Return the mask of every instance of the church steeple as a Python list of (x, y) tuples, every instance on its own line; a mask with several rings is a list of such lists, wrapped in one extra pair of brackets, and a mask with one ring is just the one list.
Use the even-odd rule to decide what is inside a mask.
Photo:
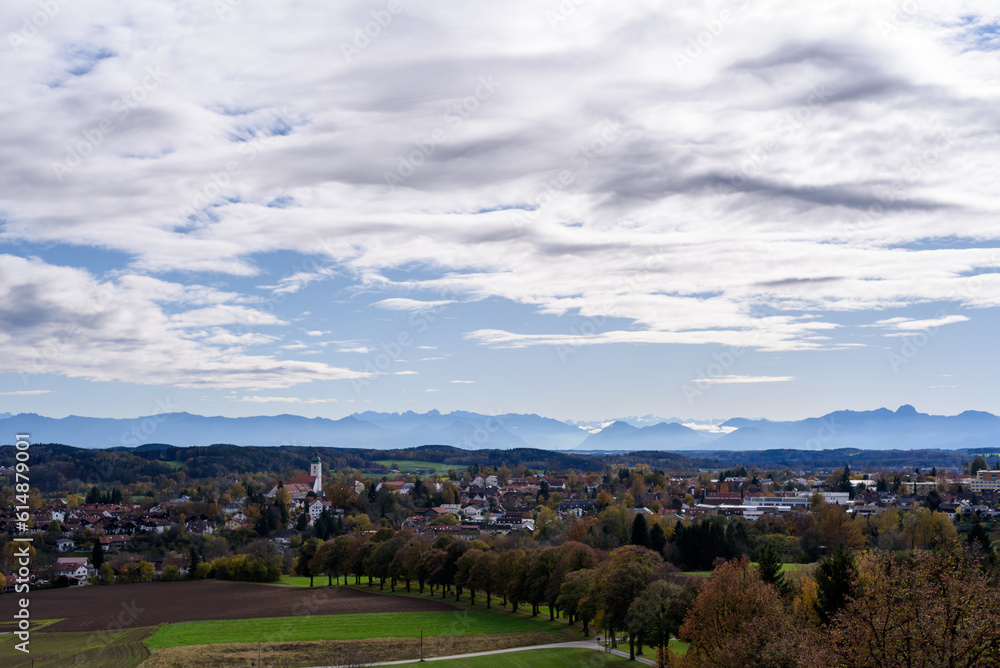
[(310, 466), (310, 476), (314, 476), (313, 491), (318, 495), (322, 495), (322, 463), (317, 453)]

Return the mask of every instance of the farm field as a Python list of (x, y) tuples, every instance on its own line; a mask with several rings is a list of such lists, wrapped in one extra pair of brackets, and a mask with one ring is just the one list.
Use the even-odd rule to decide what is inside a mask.
[[(334, 615), (367, 612), (449, 612), (457, 609), (447, 602), (383, 596), (356, 589), (321, 587), (314, 588), (278, 587), (259, 584), (216, 581), (209, 580), (79, 587), (31, 592), (32, 617), (36, 619), (61, 619), (42, 632), (92, 632), (112, 628), (130, 628), (199, 620), (222, 620), (284, 617), (306, 615)], [(15, 611), (16, 596), (0, 596), (0, 619), (11, 619)]]
[[(552, 630), (552, 625), (541, 620), (490, 610), (455, 610), (448, 612), (372, 613), (332, 615), (313, 615), (299, 620), (285, 617), (183, 622), (163, 626), (147, 641), (150, 647), (156, 649), (179, 646), (219, 643), (275, 642), (327, 640), (357, 640), (369, 638), (417, 638), (422, 631), (424, 636), (456, 636), (515, 633)], [(391, 596), (379, 598), (406, 600), (412, 599)]]
[(435, 462), (412, 460), (378, 460), (374, 462), (391, 468), (395, 464), (399, 464), (401, 473), (412, 473), (418, 470), (425, 471), (431, 471), (435, 473), (446, 473), (450, 470), (461, 470), (466, 466), (462, 464), (446, 464)]
[(150, 653), (142, 641), (154, 631), (156, 627), (138, 627), (110, 633), (96, 632), (33, 632), (30, 641), (30, 654), (25, 654), (15, 649), (16, 637), (10, 636), (0, 639), (0, 664), (6, 668), (59, 668), (70, 665), (100, 666), (104, 668), (135, 668), (148, 658)]

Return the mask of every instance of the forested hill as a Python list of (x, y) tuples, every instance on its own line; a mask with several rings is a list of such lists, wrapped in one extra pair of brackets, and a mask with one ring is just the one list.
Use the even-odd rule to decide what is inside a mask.
[[(58, 444), (32, 444), (30, 461), (32, 485), (44, 491), (63, 490), (71, 480), (103, 485), (129, 484), (142, 480), (154, 481), (160, 476), (189, 481), (238, 477), (246, 475), (264, 474), (274, 477), (288, 477), (295, 472), (308, 471), (310, 462), (318, 454), (327, 471), (350, 469), (385, 470), (378, 462), (395, 461), (415, 461), (451, 465), (460, 471), (474, 464), (498, 467), (504, 464), (513, 469), (520, 465), (539, 471), (602, 471), (606, 465), (626, 465), (638, 463), (635, 457), (614, 454), (602, 455), (576, 454), (524, 448), (505, 450), (490, 449), (469, 451), (449, 446), (425, 446), (404, 449), (320, 448), (290, 446), (268, 447), (242, 446), (222, 444), (182, 448), (161, 444), (149, 444), (132, 449), (119, 447), (107, 449), (79, 448)], [(720, 462), (713, 458), (684, 456), (673, 453), (657, 453), (656, 466), (673, 472), (690, 473), (703, 468), (719, 467)], [(2, 446), (0, 450), (0, 466), (10, 467), (15, 463), (13, 446)]]
[[(933, 449), (919, 450), (865, 450), (854, 448), (843, 448), (823, 450), (805, 450), (783, 449), (743, 451), (691, 451), (679, 453), (691, 456), (715, 458), (729, 466), (757, 467), (762, 469), (787, 468), (795, 470), (808, 470), (834, 468), (849, 464), (853, 470), (859, 471), (869, 468), (907, 469), (936, 467), (946, 469), (959, 469), (977, 454), (985, 455), (993, 463), (1000, 454), (1000, 445), (995, 448), (967, 448), (956, 450)], [(639, 459), (657, 453), (635, 453)]]

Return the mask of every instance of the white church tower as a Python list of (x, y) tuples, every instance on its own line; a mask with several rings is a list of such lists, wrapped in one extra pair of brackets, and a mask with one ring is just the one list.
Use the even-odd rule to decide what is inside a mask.
[(322, 463), (317, 453), (310, 466), (310, 476), (314, 477), (313, 490), (316, 494), (321, 496), (323, 492), (322, 489)]

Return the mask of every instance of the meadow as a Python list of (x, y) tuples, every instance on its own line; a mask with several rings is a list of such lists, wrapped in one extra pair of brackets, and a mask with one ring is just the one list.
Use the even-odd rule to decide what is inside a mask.
[(150, 648), (157, 649), (180, 646), (221, 643), (275, 642), (330, 640), (357, 640), (371, 638), (415, 638), (421, 636), (461, 636), (485, 634), (500, 634), (551, 630), (552, 626), (543, 620), (491, 610), (460, 610), (453, 612), (370, 613), (198, 621), (162, 625), (147, 641)]
[(460, 471), (465, 468), (465, 464), (448, 464), (433, 462), (414, 460), (378, 460), (374, 463), (386, 466), (390, 468), (398, 464), (400, 473), (415, 473), (418, 471), (430, 471), (436, 473), (446, 473), (450, 470), (455, 470)]

